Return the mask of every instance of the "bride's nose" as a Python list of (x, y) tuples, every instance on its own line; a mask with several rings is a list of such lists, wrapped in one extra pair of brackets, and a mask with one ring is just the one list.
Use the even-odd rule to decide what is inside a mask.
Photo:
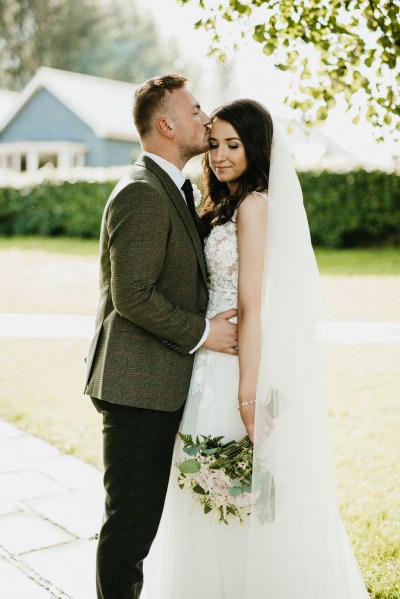
[(226, 158), (226, 149), (224, 146), (220, 145), (215, 150), (214, 158), (214, 162), (217, 163), (223, 162)]

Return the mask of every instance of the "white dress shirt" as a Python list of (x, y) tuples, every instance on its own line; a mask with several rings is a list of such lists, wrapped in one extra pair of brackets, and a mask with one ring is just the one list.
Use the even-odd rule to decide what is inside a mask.
[[(184, 193), (182, 187), (185, 181), (185, 177), (181, 170), (175, 165), (161, 157), (155, 154), (145, 151), (144, 150), (143, 155), (147, 156), (153, 160), (156, 164), (166, 172), (175, 184), (180, 191), (184, 200), (186, 201)], [(197, 345), (188, 353), (193, 354), (197, 349), (203, 345), (207, 338), (210, 330), (210, 324), (207, 318), (206, 320), (205, 318), (206, 324), (205, 330), (202, 337)]]

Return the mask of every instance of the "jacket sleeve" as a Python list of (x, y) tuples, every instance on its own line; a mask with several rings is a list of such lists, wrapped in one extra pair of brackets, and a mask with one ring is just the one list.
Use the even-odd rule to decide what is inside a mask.
[(157, 337), (168, 346), (182, 354), (189, 353), (200, 341), (206, 326), (205, 319), (201, 315), (190, 312), (172, 304), (157, 288), (157, 282), (162, 272), (170, 225), (167, 208), (160, 198), (157, 190), (147, 183), (136, 181), (126, 187), (110, 202), (106, 219), (109, 238), (109, 246), (111, 265), (111, 291), (114, 307), (119, 314)]

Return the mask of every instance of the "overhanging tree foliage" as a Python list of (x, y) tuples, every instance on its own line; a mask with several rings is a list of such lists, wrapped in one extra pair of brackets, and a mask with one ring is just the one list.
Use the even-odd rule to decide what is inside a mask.
[[(379, 129), (384, 125), (398, 135), (400, 130), (400, 58), (400, 0), (272, 0), (178, 0), (182, 5), (196, 1), (206, 14), (196, 25), (214, 33), (212, 52), (223, 58), (223, 27), (227, 22), (238, 27), (242, 37), (252, 36), (253, 40), (261, 45), (265, 54), (273, 58), (278, 69), (294, 73), (291, 94), (285, 101), (301, 114), (304, 121), (308, 123), (325, 120), (331, 108), (335, 106), (339, 94), (343, 96), (349, 109), (353, 108), (355, 124), (362, 116)], [(363, 101), (367, 96), (367, 108)]]
[(46, 66), (117, 79), (138, 82), (157, 74), (171, 70), (178, 55), (173, 43), (165, 44), (151, 19), (136, 10), (133, 0), (126, 2), (122, 0), (41, 0), (0, 0), (0, 87), (18, 90), (26, 84), (40, 66)]

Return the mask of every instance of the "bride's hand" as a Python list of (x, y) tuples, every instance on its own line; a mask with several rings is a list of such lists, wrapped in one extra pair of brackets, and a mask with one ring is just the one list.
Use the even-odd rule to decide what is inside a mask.
[[(240, 412), (241, 418), (246, 428), (247, 433), (252, 443), (254, 444), (255, 427), (255, 403), (240, 407)], [(259, 424), (257, 428), (257, 440), (260, 442), (265, 441), (271, 434), (275, 427), (274, 421), (271, 417), (266, 409), (261, 411)]]
[(252, 443), (254, 444), (254, 434), (255, 412), (255, 404), (249, 404), (251, 405), (241, 406), (240, 409), (240, 415), (243, 423), (246, 429), (248, 435)]

